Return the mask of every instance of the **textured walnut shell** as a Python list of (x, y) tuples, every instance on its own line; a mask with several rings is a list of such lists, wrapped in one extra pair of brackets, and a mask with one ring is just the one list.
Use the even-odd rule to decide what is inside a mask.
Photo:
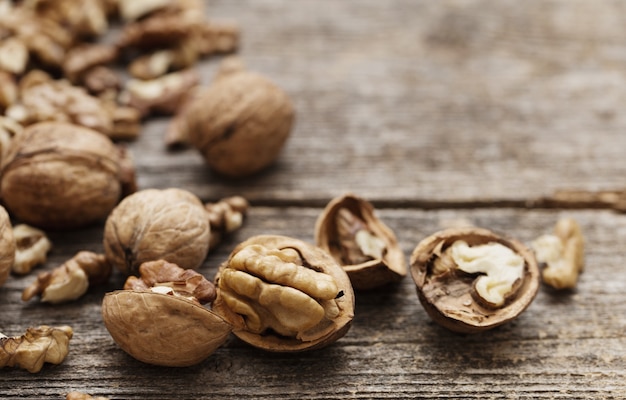
[(232, 177), (241, 177), (250, 175), (263, 169), (273, 163), (278, 156), (290, 133), (294, 119), (294, 110), (290, 100), (286, 93), (265, 77), (255, 73), (243, 71), (238, 71), (221, 76), (192, 102), (186, 110), (183, 116), (190, 143), (200, 151), (208, 165), (217, 172)]
[[(394, 232), (380, 220), (376, 217), (373, 205), (367, 201), (352, 194), (347, 194), (330, 201), (315, 223), (315, 239), (318, 246), (329, 252), (348, 274), (354, 288), (358, 290), (369, 289), (400, 280), (408, 273), (404, 254), (398, 243)], [(346, 263), (342, 258), (337, 223), (337, 212), (344, 207), (364, 222), (367, 227), (379, 238), (384, 241), (386, 249), (381, 259), (374, 259), (356, 264)]]
[(14, 238), (12, 226), (8, 214), (4, 208), (0, 206), (0, 286), (5, 283), (9, 275), (15, 258), (16, 248), (16, 243)]
[(162, 259), (175, 264), (184, 269), (197, 269), (206, 257), (209, 248), (210, 228), (207, 214), (201, 201), (192, 193), (181, 189), (171, 188), (169, 189), (145, 189), (128, 196), (118, 204), (106, 220), (103, 241), (106, 257), (112, 265), (127, 275), (139, 275), (138, 267), (144, 262)]
[[(228, 260), (221, 265), (215, 280), (218, 291), (217, 298), (211, 308), (233, 325), (233, 334), (250, 345), (269, 351), (282, 352), (296, 352), (321, 348), (330, 344), (344, 336), (350, 328), (354, 314), (354, 293), (348, 277), (341, 267), (322, 249), (293, 238), (277, 235), (261, 235), (252, 237), (236, 246)], [(233, 256), (243, 248), (253, 244), (259, 244), (271, 249), (294, 249), (299, 253), (304, 262), (318, 271), (332, 276), (343, 293), (343, 299), (340, 313), (333, 321), (333, 328), (324, 336), (312, 341), (301, 341), (297, 339), (278, 335), (271, 332), (267, 332), (263, 334), (258, 334), (247, 331), (244, 320), (241, 315), (234, 313), (224, 302), (220, 295), (219, 282), (221, 273), (228, 265)]]
[(115, 342), (126, 352), (137, 360), (154, 365), (181, 367), (194, 365), (204, 360), (226, 341), (232, 327), (218, 315), (206, 308), (184, 298), (159, 293), (125, 290), (109, 292), (103, 297), (102, 314), (105, 325)]
[(106, 217), (119, 201), (123, 193), (121, 163), (121, 152), (109, 138), (91, 129), (63, 122), (42, 122), (30, 126), (14, 138), (1, 168), (0, 195), (10, 214), (25, 223), (46, 229), (68, 229), (83, 226)]
[[(416, 285), (419, 300), (430, 317), (436, 322), (453, 331), (461, 333), (474, 333), (487, 330), (503, 324), (516, 318), (530, 305), (537, 293), (540, 281), (539, 269), (533, 253), (525, 246), (517, 240), (502, 237), (486, 229), (469, 227), (469, 228), (451, 228), (436, 233), (424, 239), (416, 246), (410, 258), (410, 268), (412, 277)], [(432, 263), (439, 251), (443, 252), (449, 246), (457, 240), (464, 240), (471, 246), (493, 242), (501, 244), (511, 249), (525, 260), (524, 278), (515, 294), (511, 296), (501, 308), (490, 308), (473, 301), (471, 294), (473, 278), (461, 279), (453, 278), (446, 280), (434, 279), (431, 273)]]

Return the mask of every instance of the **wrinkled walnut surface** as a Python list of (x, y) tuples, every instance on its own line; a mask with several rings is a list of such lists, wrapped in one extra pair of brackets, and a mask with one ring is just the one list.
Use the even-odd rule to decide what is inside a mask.
[[(395, 235), (392, 230), (376, 217), (373, 205), (367, 201), (352, 194), (347, 194), (331, 200), (316, 221), (315, 230), (315, 238), (317, 245), (331, 254), (347, 273), (355, 289), (369, 289), (400, 280), (408, 273), (404, 254), (398, 243)], [(364, 236), (363, 242), (359, 239)]]
[(207, 214), (201, 201), (192, 193), (181, 189), (171, 188), (162, 190), (158, 189), (145, 189), (125, 198), (111, 213), (106, 221), (104, 233), (104, 247), (107, 258), (112, 265), (127, 275), (138, 275), (138, 268), (144, 262), (149, 261), (164, 260), (175, 264), (185, 269), (197, 269), (206, 257), (209, 248), (210, 228)]
[(291, 131), (295, 112), (290, 99), (285, 92), (265, 77), (256, 73), (240, 70), (236, 70), (221, 75), (195, 99), (184, 111), (185, 126), (189, 136), (190, 143), (199, 150), (210, 167), (222, 174), (234, 177), (248, 176), (269, 166), (277, 158)]
[(141, 291), (121, 290), (105, 294), (102, 309), (103, 319), (106, 327), (114, 340), (123, 350), (136, 359), (143, 362), (156, 365), (180, 367), (193, 365), (201, 362), (225, 342), (231, 331), (231, 326), (219, 315), (190, 300), (165, 294)]
[(120, 151), (107, 137), (90, 129), (62, 122), (45, 122), (31, 125), (13, 139), (6, 157), (2, 163), (0, 189), (0, 194), (9, 212), (18, 219), (28, 224), (45, 229), (69, 229), (87, 225), (103, 218), (114, 208), (122, 195), (121, 171), (120, 167), (121, 157)]
[[(270, 351), (289, 352), (316, 349), (330, 344), (347, 334), (354, 314), (354, 294), (349, 278), (340, 266), (322, 249), (293, 238), (275, 235), (259, 235), (251, 238), (239, 244), (233, 251), (228, 260), (221, 265), (216, 280), (218, 295), (212, 308), (233, 325), (233, 333), (242, 340), (256, 347)], [(323, 313), (314, 318), (310, 313)]]
[(5, 283), (10, 273), (15, 258), (16, 248), (11, 222), (8, 214), (4, 208), (0, 205), (0, 286)]
[(29, 372), (34, 373), (39, 372), (43, 367), (44, 363), (60, 364), (65, 358), (69, 351), (69, 342), (73, 335), (73, 331), (71, 327), (67, 326), (53, 327), (43, 325), (41, 326), (28, 328), (23, 336), (7, 337), (0, 334), (0, 368), (5, 367), (17, 367), (25, 369)]
[[(441, 325), (453, 331), (464, 333), (473, 333), (493, 328), (514, 319), (527, 308), (536, 296), (539, 285), (539, 269), (533, 253), (521, 243), (513, 239), (504, 238), (486, 229), (468, 227), (470, 228), (453, 228), (441, 231), (426, 238), (417, 245), (410, 257), (411, 274), (416, 284), (419, 300), (431, 318)], [(518, 283), (515, 293), (509, 297), (503, 306), (494, 308), (475, 300), (472, 295), (473, 285), (478, 275), (465, 273), (453, 268), (447, 272), (437, 273), (433, 271), (435, 261), (457, 240), (462, 240), (472, 246), (490, 243), (499, 243), (511, 249), (525, 260), (523, 281)]]

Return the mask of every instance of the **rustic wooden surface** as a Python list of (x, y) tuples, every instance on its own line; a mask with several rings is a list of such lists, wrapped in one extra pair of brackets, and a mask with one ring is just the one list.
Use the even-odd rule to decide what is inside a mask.
[[(622, 190), (626, 173), (626, 115), (621, 111), (626, 94), (626, 3), (618, 1), (531, 1), (297, 0), (207, 1), (211, 18), (234, 21), (243, 28), (241, 55), (250, 68), (266, 74), (291, 94), (298, 112), (296, 127), (277, 164), (262, 174), (235, 182), (211, 173), (194, 150), (167, 152), (161, 142), (166, 119), (150, 120), (139, 140), (128, 145), (137, 162), (140, 188), (174, 186), (189, 189), (207, 201), (238, 193), (253, 203), (244, 227), (209, 256), (200, 271), (210, 278), (235, 244), (255, 234), (276, 233), (313, 241), (313, 223), (329, 199), (349, 190), (373, 201), (379, 215), (395, 232), (407, 257), (420, 239), (444, 227), (469, 222), (528, 242), (551, 229), (558, 217), (571, 216), (579, 220), (587, 239), (586, 269), (576, 290), (558, 293), (542, 286), (536, 300), (520, 318), (495, 330), (470, 336), (451, 333), (431, 322), (419, 303), (410, 276), (394, 286), (358, 293), (354, 324), (346, 336), (329, 348), (301, 354), (276, 354), (259, 351), (233, 338), (199, 366), (182, 369), (154, 367), (133, 360), (115, 345), (101, 322), (100, 305), (104, 293), (121, 287), (124, 278), (117, 273), (108, 285), (94, 288), (77, 303), (55, 306), (20, 301), (21, 292), (35, 277), (11, 278), (0, 290), (0, 330), (8, 335), (21, 334), (28, 325), (69, 324), (75, 329), (70, 354), (60, 366), (47, 365), (38, 375), (11, 368), (0, 371), (0, 397), (10, 399), (61, 399), (72, 389), (116, 399), (301, 398), (472, 398), (626, 398), (626, 215), (607, 209), (536, 207), (558, 189)], [(55, 247), (42, 271), (57, 266), (80, 249), (101, 251), (102, 226), (50, 235)], [(203, 80), (210, 81), (217, 59), (202, 62)]]

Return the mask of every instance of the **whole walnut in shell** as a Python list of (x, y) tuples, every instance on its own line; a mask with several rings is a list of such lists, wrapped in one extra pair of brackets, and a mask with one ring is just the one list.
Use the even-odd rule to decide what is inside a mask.
[(139, 191), (125, 198), (111, 213), (107, 219), (104, 232), (104, 246), (106, 257), (113, 266), (128, 275), (137, 275), (139, 266), (144, 262), (162, 259), (175, 264), (185, 269), (195, 269), (201, 265), (208, 253), (210, 238), (210, 228), (208, 216), (202, 203), (193, 193), (181, 189), (172, 188), (168, 189), (147, 189)]
[(186, 132), (190, 143), (199, 150), (210, 167), (221, 174), (233, 177), (248, 176), (261, 170), (273, 163), (278, 156), (290, 133), (294, 119), (294, 108), (287, 94), (264, 76), (245, 70), (230, 59), (213, 83), (195, 98), (183, 112), (181, 125)]
[(106, 217), (119, 201), (127, 187), (133, 186), (134, 174), (132, 164), (121, 149), (114, 144), (109, 138), (91, 129), (63, 122), (43, 122), (29, 126), (22, 132), (15, 136), (1, 165), (0, 195), (10, 214), (27, 224), (46, 229), (68, 229), (84, 226)]
[(0, 206), (0, 286), (4, 284), (9, 275), (15, 258), (16, 246), (11, 223), (8, 214), (4, 208)]

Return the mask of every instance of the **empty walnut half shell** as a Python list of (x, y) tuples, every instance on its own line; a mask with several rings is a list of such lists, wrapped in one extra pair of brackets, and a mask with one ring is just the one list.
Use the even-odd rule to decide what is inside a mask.
[(214, 292), (213, 284), (202, 276), (191, 270), (184, 270), (173, 264), (159, 260), (142, 264), (140, 268), (141, 278), (130, 276), (125, 285), (125, 289), (107, 293), (104, 297), (102, 307), (103, 320), (107, 329), (116, 343), (127, 353), (139, 361), (155, 365), (177, 367), (191, 366), (199, 363), (210, 355), (226, 341), (231, 331), (231, 326), (221, 317), (201, 304), (212, 299)]
[(410, 258), (411, 274), (416, 284), (419, 300), (431, 318), (441, 325), (453, 331), (463, 333), (473, 333), (493, 328), (516, 318), (530, 305), (538, 290), (540, 279), (538, 266), (532, 252), (520, 242), (502, 237), (486, 229), (470, 228), (453, 228), (441, 231), (430, 236), (421, 241), (414, 250)]
[(162, 259), (176, 264), (185, 269), (195, 269), (201, 265), (209, 251), (210, 229), (208, 217), (203, 204), (195, 195), (188, 191), (176, 188), (168, 189), (144, 189), (127, 197), (117, 205), (106, 220), (103, 243), (107, 260), (116, 268), (129, 275), (137, 275), (139, 266), (144, 262)]
[(348, 277), (341, 267), (323, 250), (296, 239), (283, 236), (262, 235), (253, 237), (238, 245), (233, 251), (226, 262), (221, 265), (216, 278), (218, 293), (212, 308), (233, 325), (233, 333), (242, 340), (256, 347), (271, 351), (288, 352), (308, 350), (325, 346), (341, 338), (349, 329), (354, 313), (354, 294)]
[(397, 241), (395, 234), (375, 214), (373, 205), (367, 201), (352, 194), (347, 194), (330, 201), (316, 222), (315, 231), (315, 237), (317, 245), (330, 253), (333, 258), (340, 264), (347, 273), (355, 289), (369, 289), (400, 280), (408, 273), (404, 254)]

